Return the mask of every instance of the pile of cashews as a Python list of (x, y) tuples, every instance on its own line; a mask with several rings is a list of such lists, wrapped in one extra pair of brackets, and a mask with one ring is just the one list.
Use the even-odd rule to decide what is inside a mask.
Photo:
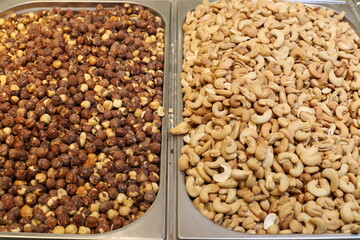
[(263, 234), (314, 233), (360, 233), (360, 170), (359, 166), (360, 120), (360, 43), (358, 35), (343, 18), (345, 13), (336, 13), (332, 10), (281, 1), (222, 0), (211, 3), (205, 0), (194, 11), (188, 12), (183, 27), (183, 60), (181, 79), (184, 107), (183, 114), (184, 120), (170, 131), (183, 136), (184, 143), (179, 160), (179, 168), (185, 172), (186, 189), (195, 206), (205, 217), (222, 226), (239, 232)]

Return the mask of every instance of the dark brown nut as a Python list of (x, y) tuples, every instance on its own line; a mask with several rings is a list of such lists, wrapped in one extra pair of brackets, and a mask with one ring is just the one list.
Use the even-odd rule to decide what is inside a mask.
[(24, 198), (21, 196), (15, 196), (13, 200), (16, 207), (21, 208), (23, 207), (25, 203), (24, 202)]
[(105, 201), (101, 203), (99, 209), (101, 213), (105, 213), (109, 211), (113, 206), (113, 204), (109, 201)]
[(145, 193), (144, 196), (144, 200), (149, 203), (153, 203), (154, 202), (156, 197), (156, 193), (153, 191), (149, 191)]
[(71, 203), (71, 198), (69, 202), (68, 200), (63, 206), (63, 211), (71, 215), (74, 215), (76, 212), (78, 208), (77, 207), (72, 201)]
[(98, 225), (95, 230), (95, 233), (102, 233), (110, 231), (110, 226), (107, 224), (100, 224), (102, 225)]
[(4, 217), (4, 219), (6, 222), (6, 223), (10, 224), (15, 222), (19, 220), (20, 220), (21, 216), (20, 215), (20, 209), (18, 207), (14, 207), (12, 208), (8, 211)]
[(41, 233), (45, 233), (49, 232), (49, 228), (44, 224), (40, 224), (35, 227), (35, 232)]
[(7, 211), (11, 209), (15, 206), (15, 204), (13, 200), (13, 199), (12, 195), (11, 197), (4, 197), (5, 195), (1, 198), (4, 205), (5, 210), (7, 210)]
[(96, 228), (99, 222), (98, 218), (94, 216), (90, 216), (88, 217), (87, 217), (86, 221), (85, 226), (91, 228)]
[(58, 218), (58, 222), (61, 226), (65, 227), (70, 224), (70, 218), (68, 214), (66, 213), (62, 213), (58, 215), (57, 220)]
[(23, 229), (22, 225), (21, 225), (17, 223), (13, 223), (9, 225), (8, 230), (11, 232), (19, 232), (23, 231)]
[(45, 221), (45, 223), (49, 229), (51, 229), (55, 227), (56, 225), (57, 227), (58, 222), (56, 218), (52, 216), (48, 217), (47, 217)]
[(32, 206), (36, 204), (37, 200), (37, 196), (33, 193), (28, 193), (25, 197), (25, 203), (29, 205), (30, 206)]
[(26, 232), (33, 232), (35, 229), (33, 225), (32, 227), (32, 225), (28, 223), (29, 224), (25, 224), (23, 228), (23, 231)]
[(81, 214), (75, 214), (73, 217), (73, 222), (75, 225), (79, 227), (80, 226), (84, 226), (85, 224), (85, 219), (83, 215)]

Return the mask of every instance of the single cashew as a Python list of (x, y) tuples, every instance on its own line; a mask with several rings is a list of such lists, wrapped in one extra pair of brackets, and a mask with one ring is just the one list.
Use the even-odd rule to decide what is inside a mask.
[[(313, 201), (308, 201), (305, 205), (305, 210), (307, 214), (313, 217), (318, 217), (322, 215), (322, 208)], [(300, 221), (299, 218), (298, 220)]]
[(245, 141), (246, 137), (250, 136), (254, 138), (255, 139), (259, 138), (258, 137), (258, 135), (255, 129), (249, 127), (244, 129), (240, 132), (240, 134), (239, 139), (241, 144), (245, 144)]
[(357, 207), (355, 203), (353, 202), (347, 202), (341, 207), (340, 211), (341, 219), (346, 223), (352, 223), (354, 220), (354, 216), (352, 212), (354, 209), (355, 211)]
[(189, 195), (194, 198), (199, 196), (201, 192), (202, 188), (201, 186), (195, 185), (195, 178), (192, 176), (188, 176), (186, 180), (186, 189)]
[(215, 212), (207, 209), (208, 208), (206, 208), (204, 203), (199, 203), (196, 207), (204, 216), (211, 220), (213, 220), (215, 217)]
[(274, 162), (274, 157), (273, 148), (269, 146), (268, 146), (266, 150), (266, 156), (264, 160), (263, 161), (262, 165), (264, 168), (268, 168), (272, 166)]
[(272, 110), (268, 109), (264, 114), (260, 116), (260, 115), (255, 114), (251, 115), (251, 121), (254, 123), (259, 125), (267, 122), (271, 119), (272, 115)]
[(227, 204), (222, 202), (220, 198), (221, 197), (217, 197), (213, 200), (212, 205), (213, 207), (216, 212), (220, 213), (224, 213), (224, 214), (228, 213), (232, 210), (230, 206)]
[(277, 29), (272, 29), (270, 32), (270, 34), (274, 35), (276, 38), (275, 42), (273, 44), (274, 48), (278, 49), (279, 48), (283, 45), (285, 38), (285, 37), (282, 31)]
[(170, 129), (170, 131), (172, 134), (179, 135), (188, 133), (190, 129), (190, 125), (186, 122), (182, 122), (180, 123), (175, 127)]
[(327, 225), (323, 219), (318, 217), (314, 217), (310, 219), (309, 222), (315, 225), (315, 229), (314, 233), (317, 234), (326, 233), (327, 229)]
[(336, 87), (342, 87), (344, 84), (344, 78), (342, 77), (336, 77), (336, 76), (333, 69), (332, 68), (329, 72), (329, 81)]
[(189, 167), (189, 156), (185, 154), (181, 155), (178, 162), (179, 166), (179, 167), (182, 171), (186, 171)]
[(320, 71), (319, 70), (321, 66), (320, 62), (312, 62), (308, 67), (310, 74), (314, 77), (318, 79), (320, 79), (322, 76), (322, 72)]
[(343, 191), (347, 193), (353, 193), (355, 190), (355, 185), (352, 183), (348, 181), (348, 176), (345, 175), (345, 176), (340, 177), (339, 184), (339, 189), (341, 189)]
[(293, 168), (291, 170), (290, 168), (289, 174), (293, 177), (298, 177), (303, 173), (304, 169), (303, 163), (300, 160), (295, 163)]
[(264, 224), (263, 228), (266, 230), (272, 225), (277, 225), (279, 223), (279, 219), (277, 215), (275, 213), (271, 213), (267, 215), (264, 220)]
[(232, 173), (231, 175), (235, 180), (239, 181), (243, 181), (247, 179), (250, 174), (252, 174), (252, 172), (251, 171), (247, 171), (238, 169), (232, 169)]
[[(309, 182), (306, 186), (307, 186), (307, 190), (312, 194), (317, 197), (321, 197), (328, 196), (330, 193), (330, 186), (326, 179), (322, 178), (318, 179), (320, 180), (315, 179)], [(317, 187), (317, 185), (319, 182), (320, 187)]]
[(237, 156), (237, 151), (236, 153), (237, 147), (237, 146), (234, 140), (234, 139), (229, 136), (226, 136), (222, 142), (221, 149), (221, 153), (223, 157), (227, 160), (231, 160), (236, 158)]
[(204, 186), (201, 191), (199, 195), (199, 199), (200, 197), (201, 202), (205, 203), (209, 202), (209, 193), (215, 193), (219, 191), (220, 189), (217, 185), (213, 184), (209, 184), (205, 186)]
[(230, 125), (226, 125), (222, 128), (215, 129), (215, 128), (210, 131), (210, 133), (211, 137), (217, 140), (221, 140), (225, 138), (225, 137), (230, 135), (232, 130), (232, 127)]
[(285, 192), (289, 187), (289, 180), (287, 176), (283, 173), (275, 173), (273, 177), (274, 181), (279, 181), (280, 183), (279, 188), (280, 192)]
[(300, 160), (306, 165), (311, 166), (315, 166), (321, 163), (321, 159), (322, 161), (321, 156), (318, 151), (318, 147), (314, 146), (308, 149), (305, 149), (299, 153)]
[(331, 168), (327, 168), (322, 171), (322, 176), (330, 180), (330, 188), (331, 192), (333, 192), (337, 190), (339, 186), (339, 178), (336, 171), (335, 170)]
[(221, 182), (225, 182), (231, 175), (232, 169), (231, 171), (231, 166), (227, 163), (222, 163), (224, 164), (220, 164), (220, 168), (221, 166), (224, 170), (223, 172), (212, 176), (214, 181), (219, 182), (217, 183)]

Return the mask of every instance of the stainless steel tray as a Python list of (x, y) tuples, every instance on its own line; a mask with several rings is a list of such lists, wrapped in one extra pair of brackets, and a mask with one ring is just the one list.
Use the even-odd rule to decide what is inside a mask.
[[(175, 179), (174, 187), (176, 187), (176, 195), (174, 203), (176, 210), (176, 215), (172, 219), (175, 223), (176, 227), (176, 231), (173, 238), (182, 239), (360, 239), (360, 235), (342, 234), (292, 234), (282, 235), (278, 234), (274, 235), (266, 234), (262, 235), (258, 234), (251, 234), (241, 233), (229, 230), (214, 223), (202, 215), (193, 205), (186, 191), (184, 175), (178, 167), (177, 162), (180, 155), (180, 151), (183, 144), (182, 136), (176, 136), (170, 140), (172, 155), (174, 162), (173, 168)], [(172, 127), (181, 122), (182, 118), (181, 114), (183, 105), (182, 98), (180, 80), (179, 76), (181, 72), (182, 60), (182, 48), (183, 40), (182, 25), (188, 11), (192, 10), (203, 1), (199, 0), (178, 0), (177, 5), (177, 16), (176, 23), (177, 27), (176, 46), (176, 67), (174, 75), (174, 114)], [(360, 31), (360, 20), (359, 16), (360, 8), (360, 4), (355, 1), (331, 0), (289, 0), (291, 1), (302, 2), (303, 4), (329, 8), (339, 12), (344, 11), (346, 12), (345, 16), (351, 23), (359, 35)]]
[(166, 235), (166, 205), (167, 167), (168, 164), (167, 157), (168, 119), (168, 111), (169, 105), (167, 99), (169, 99), (169, 88), (170, 84), (169, 80), (170, 68), (170, 48), (171, 2), (170, 0), (143, 0), (117, 1), (113, 0), (105, 1), (100, 0), (96, 1), (92, 0), (47, 0), (43, 1), (31, 0), (0, 0), (0, 17), (5, 17), (13, 13), (18, 13), (41, 10), (42, 9), (50, 9), (55, 6), (59, 6), (66, 9), (95, 9), (96, 5), (101, 3), (105, 8), (109, 8), (123, 2), (142, 5), (153, 11), (163, 20), (165, 27), (164, 85), (163, 97), (164, 101), (165, 115), (162, 120), (162, 138), (161, 153), (160, 176), (159, 191), (156, 199), (150, 208), (144, 215), (134, 222), (125, 227), (109, 232), (101, 234), (90, 234), (86, 235), (74, 234), (31, 233), (0, 233), (0, 239), (165, 239)]

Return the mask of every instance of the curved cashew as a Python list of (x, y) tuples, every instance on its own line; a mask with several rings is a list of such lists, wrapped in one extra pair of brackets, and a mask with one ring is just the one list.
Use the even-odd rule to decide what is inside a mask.
[(241, 144), (245, 144), (246, 142), (245, 143), (246, 137), (248, 137), (249, 136), (255, 138), (253, 139), (257, 139), (258, 137), (258, 135), (255, 129), (249, 127), (244, 129), (240, 132), (240, 134), (239, 139)]
[(198, 133), (196, 134), (190, 138), (190, 143), (193, 148), (195, 148), (198, 144), (198, 143), (202, 137), (206, 135), (205, 133)]
[(351, 117), (354, 118), (356, 117), (358, 109), (360, 108), (360, 99), (358, 99), (350, 103), (349, 109), (350, 111)]
[(231, 178), (229, 178), (229, 179), (223, 182), (218, 182), (217, 185), (221, 188), (234, 188), (238, 186), (238, 182)]
[(263, 228), (266, 230), (272, 225), (277, 225), (279, 223), (279, 219), (277, 215), (275, 213), (271, 213), (269, 214), (265, 217), (264, 222)]
[(331, 83), (336, 87), (342, 87), (344, 84), (344, 78), (342, 77), (336, 77), (335, 72), (334, 74), (334, 69), (330, 69), (329, 74), (329, 79), (330, 83)]
[[(212, 111), (215, 117), (217, 117), (224, 116), (228, 114), (228, 110), (227, 109), (223, 109), (223, 106), (221, 102), (215, 102), (212, 106)], [(224, 110), (219, 110), (222, 109)]]
[(170, 131), (171, 133), (176, 135), (180, 135), (188, 133), (190, 129), (190, 125), (186, 122), (182, 122), (180, 123), (176, 126), (170, 129)]
[(194, 198), (199, 196), (202, 189), (202, 187), (195, 184), (195, 178), (192, 176), (188, 176), (186, 180), (186, 189), (189, 195)]
[(239, 200), (233, 202), (233, 203), (227, 205), (230, 206), (231, 210), (228, 214), (230, 215), (234, 214), (238, 211), (241, 206), (243, 202), (241, 199), (237, 199)]
[(237, 151), (236, 153), (237, 147), (237, 146), (234, 140), (230, 136), (226, 136), (222, 142), (221, 149), (221, 153), (223, 157), (227, 160), (231, 160), (236, 158), (237, 156)]
[(355, 187), (354, 184), (348, 181), (348, 176), (345, 175), (345, 176), (340, 177), (339, 184), (339, 189), (340, 189), (345, 192), (348, 193), (353, 193), (355, 191)]
[(346, 223), (351, 223), (355, 221), (354, 216), (352, 212), (354, 209), (355, 211), (357, 207), (355, 203), (353, 202), (347, 202), (341, 207), (340, 211), (341, 219)]
[(183, 171), (187, 170), (189, 167), (189, 156), (186, 154), (182, 154), (179, 159), (178, 164), (180, 169)]
[(284, 204), (280, 207), (279, 207), (278, 211), (278, 215), (280, 220), (281, 221), (288, 217), (289, 215), (293, 213), (294, 206), (294, 202), (290, 201), (291, 202), (288, 202)]
[(288, 177), (283, 173), (277, 173), (273, 175), (273, 180), (275, 181), (279, 181), (280, 183), (279, 188), (280, 192), (285, 192), (289, 187), (290, 183)]
[(264, 160), (263, 161), (262, 165), (264, 168), (268, 168), (272, 166), (274, 162), (274, 157), (273, 148), (270, 146), (268, 146), (266, 150), (266, 156)]
[(232, 127), (229, 125), (225, 125), (221, 130), (221, 128), (217, 130), (218, 129), (212, 129), (210, 132), (211, 137), (212, 137), (217, 140), (221, 140), (225, 138), (225, 137), (230, 135), (232, 130)]
[(259, 32), (258, 30), (258, 34), (257, 36), (261, 43), (266, 44), (270, 43), (270, 40), (266, 37), (268, 36), (266, 36), (268, 32), (269, 32), (267, 28), (260, 28)]
[(353, 90), (359, 90), (360, 88), (360, 73), (358, 72), (354, 72), (354, 81), (351, 82), (350, 87)]
[(205, 217), (211, 220), (213, 220), (215, 216), (215, 212), (213, 211), (211, 211), (206, 208), (204, 203), (199, 203), (196, 207)]
[(327, 168), (322, 171), (322, 176), (330, 180), (330, 188), (331, 192), (333, 192), (337, 190), (339, 186), (339, 178), (337, 173), (336, 170), (335, 170), (331, 168)]
[(256, 140), (252, 137), (248, 136), (247, 138), (246, 136), (245, 142), (247, 146), (246, 151), (246, 153), (251, 154), (251, 155), (255, 153), (257, 145)]
[(300, 222), (304, 222), (305, 224), (305, 231), (302, 232), (305, 233), (313, 233), (313, 232), (315, 228), (315, 226), (311, 223), (308, 221), (312, 218), (309, 215), (303, 212), (302, 212), (297, 216), (297, 220)]
[(280, 104), (279, 104), (272, 109), (275, 115), (279, 117), (281, 117), (281, 116), (289, 114), (291, 110), (290, 106), (286, 103), (282, 103)]
[(267, 122), (271, 119), (272, 115), (272, 110), (270, 109), (268, 109), (264, 114), (260, 116), (260, 115), (255, 114), (251, 115), (251, 121), (254, 123), (259, 125)]
[[(311, 181), (307, 184), (307, 190), (312, 194), (317, 197), (324, 197), (329, 195), (330, 193), (330, 186), (326, 179), (322, 178), (318, 179), (320, 180), (315, 179)], [(319, 182), (320, 187), (317, 187), (317, 185)]]
[(221, 166), (224, 170), (223, 172), (212, 176), (214, 181), (219, 182), (217, 183), (221, 182), (225, 182), (231, 175), (231, 166), (227, 163), (222, 163), (224, 164), (220, 164), (220, 168)]
[(272, 29), (270, 32), (270, 34), (274, 35), (276, 38), (275, 42), (273, 44), (274, 48), (280, 48), (283, 44), (285, 39), (284, 35), (282, 31), (277, 29)]
[(322, 215), (322, 208), (313, 201), (308, 201), (305, 205), (305, 209), (306, 213), (313, 217), (318, 217)]
[(213, 184), (209, 184), (205, 186), (204, 186), (201, 191), (199, 195), (199, 199), (200, 197), (201, 202), (205, 203), (209, 202), (209, 193), (215, 193), (219, 191), (220, 189), (217, 185)]
[(277, 158), (278, 162), (283, 162), (285, 160), (289, 160), (293, 163), (295, 163), (299, 161), (299, 160), (298, 156), (294, 153), (288, 152), (282, 152), (284, 153), (280, 153)]
[(303, 173), (304, 169), (303, 163), (300, 160), (298, 161), (294, 164), (294, 168), (290, 169), (289, 174), (293, 177), (298, 177)]
[(273, 144), (273, 143), (282, 139), (285, 138), (284, 134), (281, 132), (274, 132), (270, 134), (269, 133), (268, 140), (269, 144)]
[(190, 148), (188, 148), (186, 152), (186, 153), (189, 157), (189, 161), (190, 165), (195, 166), (200, 162), (200, 158), (198, 154), (195, 153), (194, 149)]
[(211, 162), (206, 162), (205, 165), (206, 165), (210, 168), (219, 168), (221, 164), (225, 163), (225, 159), (223, 157), (219, 157), (215, 160), (217, 161)]
[(315, 225), (315, 229), (314, 233), (317, 234), (326, 233), (327, 229), (327, 225), (323, 219), (318, 217), (314, 217), (310, 219), (309, 222)]
[(306, 149), (300, 152), (299, 156), (301, 161), (306, 165), (311, 166), (315, 166), (321, 163), (322, 159), (321, 156), (318, 151), (318, 147), (314, 146), (313, 147)]
[(205, 163), (203, 162), (199, 162), (196, 167), (197, 170), (200, 176), (205, 182), (210, 183), (212, 180), (210, 176), (206, 173), (205, 168)]
[(200, 186), (204, 184), (205, 182), (203, 178), (202, 178), (197, 169), (198, 168), (192, 168), (190, 169), (189, 169), (186, 171), (187, 175), (195, 177), (195, 183), (196, 185), (200, 185)]
[(232, 169), (232, 171), (231, 175), (235, 180), (239, 181), (243, 181), (247, 179), (250, 174), (252, 174), (252, 172), (251, 171), (247, 171), (238, 169)]
[(306, 59), (306, 54), (303, 48), (297, 47), (296, 47), (292, 49), (290, 53), (290, 56), (294, 58), (295, 60), (297, 57), (301, 58), (301, 60), (305, 61)]
[(322, 67), (321, 66), (320, 62), (312, 62), (308, 67), (310, 74), (314, 77), (318, 79), (320, 79), (322, 76), (322, 72), (321, 72), (318, 70)]
[(258, 160), (264, 160), (267, 154), (267, 153), (266, 149), (267, 151), (268, 142), (265, 140), (261, 141), (261, 142), (257, 144), (257, 147), (255, 153), (255, 158)]
[(335, 110), (335, 114), (338, 119), (341, 120), (343, 119), (348, 112), (349, 110), (347, 106), (345, 106), (339, 105)]
[(232, 210), (230, 206), (227, 204), (222, 202), (220, 198), (221, 197), (216, 197), (213, 201), (212, 205), (215, 211), (219, 213), (224, 213), (224, 214), (228, 213)]
[[(201, 94), (195, 93), (195, 96), (191, 98), (194, 98), (195, 99), (194, 101), (188, 100), (185, 101), (185, 104), (191, 108), (193, 109), (197, 109), (197, 108), (201, 107), (202, 103), (204, 99), (204, 96)], [(193, 92), (192, 94), (194, 94)]]

